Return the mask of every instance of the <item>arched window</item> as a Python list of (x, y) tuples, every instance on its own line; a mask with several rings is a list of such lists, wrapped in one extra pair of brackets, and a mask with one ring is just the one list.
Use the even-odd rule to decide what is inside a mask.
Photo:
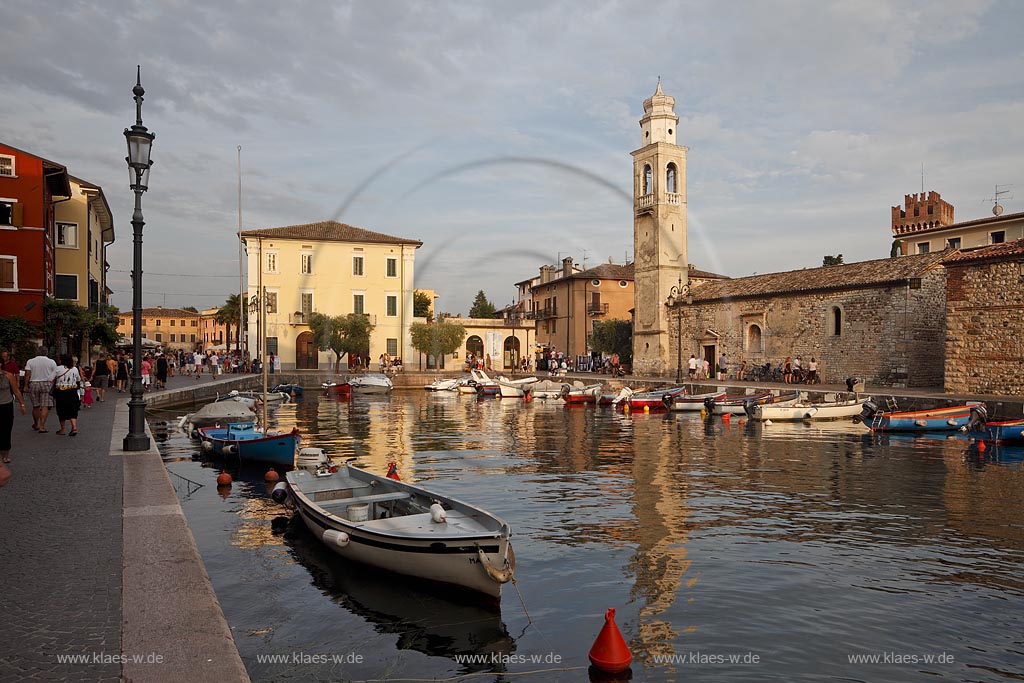
[(746, 343), (746, 350), (749, 352), (763, 352), (763, 336), (761, 327), (756, 324), (752, 324), (747, 328)]
[(666, 193), (676, 193), (676, 167), (674, 163), (669, 163), (666, 170)]
[(466, 352), (467, 356), (471, 353), (477, 358), (483, 358), (483, 353), (484, 349), (482, 339), (476, 335), (470, 335), (466, 341)]
[(831, 334), (834, 336), (841, 336), (842, 328), (842, 311), (837, 305), (831, 308)]
[(653, 190), (653, 173), (650, 165), (645, 165), (644, 170), (644, 179), (643, 194), (646, 195), (652, 194)]
[(506, 369), (515, 369), (519, 367), (520, 349), (520, 341), (515, 337), (511, 336), (504, 339), (503, 350), (503, 367)]

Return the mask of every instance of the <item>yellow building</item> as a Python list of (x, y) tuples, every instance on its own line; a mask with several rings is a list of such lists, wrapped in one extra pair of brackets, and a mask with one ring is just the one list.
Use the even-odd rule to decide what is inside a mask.
[[(469, 318), (445, 316), (446, 322), (461, 325), (467, 332), (460, 351), (439, 358), (424, 355), (414, 350), (409, 357), (412, 362), (405, 362), (407, 368), (421, 370), (461, 370), (470, 354), (485, 361), (490, 369), (496, 373), (504, 372), (510, 373), (520, 369), (522, 358), (527, 357), (532, 361), (536, 335), (533, 320), (513, 320), (506, 318)], [(414, 322), (424, 323), (426, 318), (417, 318)]]
[(261, 284), (265, 291), (265, 329), (258, 330), (258, 316), (250, 315), (247, 319), (248, 347), (252, 356), (256, 358), (260, 333), (267, 338), (267, 352), (280, 358), (282, 369), (312, 369), (320, 366), (331, 367), (334, 353), (317, 351), (308, 323), (309, 316), (314, 312), (335, 316), (357, 313), (368, 315), (373, 326), (368, 354), (373, 363), (384, 353), (403, 359), (412, 358), (409, 328), (413, 320), (413, 293), (415, 250), (422, 245), (420, 241), (387, 235), (334, 221), (322, 222), (241, 232), (247, 256), (248, 291), (257, 293)]
[(214, 350), (234, 350), (236, 346), (234, 336), (235, 329), (234, 324), (230, 326), (217, 322), (216, 317), (220, 311), (220, 307), (203, 309), (200, 313), (200, 340), (203, 351)]
[(107, 303), (109, 291), (106, 286), (106, 268), (105, 255), (107, 246), (114, 241), (114, 228), (110, 208), (100, 187), (70, 175), (71, 200), (55, 203), (55, 298), (72, 301), (80, 306), (98, 310)]
[[(165, 350), (179, 350), (190, 351), (200, 349), (201, 339), (199, 331), (200, 314), (182, 309), (156, 307), (142, 309), (142, 338), (160, 343)], [(133, 334), (132, 311), (119, 313), (118, 334), (130, 340)]]
[(892, 207), (892, 234), (901, 255), (922, 254), (940, 251), (947, 248), (967, 250), (1024, 239), (1024, 213), (1002, 215), (1002, 207), (997, 204), (993, 209), (993, 216), (954, 223), (954, 206), (942, 199), (938, 192), (931, 191), (926, 193), (905, 195), (905, 205)]

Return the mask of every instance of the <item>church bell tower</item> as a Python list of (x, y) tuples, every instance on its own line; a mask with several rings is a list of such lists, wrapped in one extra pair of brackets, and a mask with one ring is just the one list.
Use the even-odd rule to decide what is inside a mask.
[(676, 144), (678, 117), (674, 111), (675, 99), (662, 93), (660, 78), (655, 93), (644, 101), (644, 115), (640, 120), (642, 146), (632, 153), (634, 161), (634, 301), (633, 372), (642, 375), (664, 375), (670, 370), (669, 347), (669, 312), (666, 303), (672, 287), (688, 283), (687, 246), (686, 155), (687, 148)]

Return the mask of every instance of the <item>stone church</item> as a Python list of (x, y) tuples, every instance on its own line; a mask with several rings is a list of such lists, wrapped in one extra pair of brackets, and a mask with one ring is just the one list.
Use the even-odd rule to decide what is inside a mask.
[[(1022, 340), (1024, 333), (1024, 240), (968, 253), (956, 249), (732, 279), (695, 270), (687, 260), (686, 147), (677, 144), (679, 132), (674, 98), (665, 95), (659, 82), (655, 93), (645, 101), (641, 120), (642, 146), (633, 152), (635, 285), (633, 371), (637, 375), (685, 376), (689, 355), (708, 359), (713, 368), (724, 352), (731, 379), (742, 361), (749, 367), (780, 364), (787, 357), (815, 358), (826, 383), (842, 383), (846, 377), (859, 377), (876, 386), (944, 387), (951, 392), (1024, 394)], [(991, 293), (974, 283), (996, 280), (1002, 285), (997, 305), (990, 305)], [(1000, 328), (1016, 336), (1003, 338), (1003, 349), (993, 348)], [(951, 293), (947, 282), (951, 272), (958, 284)], [(948, 368), (947, 357), (955, 358), (956, 368)]]

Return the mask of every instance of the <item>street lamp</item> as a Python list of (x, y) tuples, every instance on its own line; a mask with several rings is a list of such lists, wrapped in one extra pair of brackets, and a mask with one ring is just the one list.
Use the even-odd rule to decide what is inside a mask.
[(141, 113), (144, 91), (141, 85), (140, 67), (137, 67), (137, 82), (133, 90), (136, 105), (137, 121), (131, 128), (124, 131), (128, 148), (127, 162), (129, 167), (130, 187), (135, 192), (135, 204), (131, 222), (133, 229), (133, 266), (132, 275), (133, 297), (133, 363), (129, 407), (129, 432), (123, 439), (123, 451), (141, 451), (150, 449), (150, 440), (145, 431), (145, 405), (141, 375), (142, 347), (141, 342), (142, 312), (142, 232), (144, 224), (141, 202), (142, 194), (147, 190), (150, 170), (153, 163), (149, 156), (155, 135), (143, 125)]
[(682, 383), (682, 346), (681, 331), (682, 311), (681, 307), (684, 303), (688, 304), (692, 304), (692, 297), (689, 292), (689, 284), (683, 284), (680, 275), (677, 285), (672, 287), (666, 301), (666, 305), (670, 308), (677, 308), (677, 363), (676, 384)]

